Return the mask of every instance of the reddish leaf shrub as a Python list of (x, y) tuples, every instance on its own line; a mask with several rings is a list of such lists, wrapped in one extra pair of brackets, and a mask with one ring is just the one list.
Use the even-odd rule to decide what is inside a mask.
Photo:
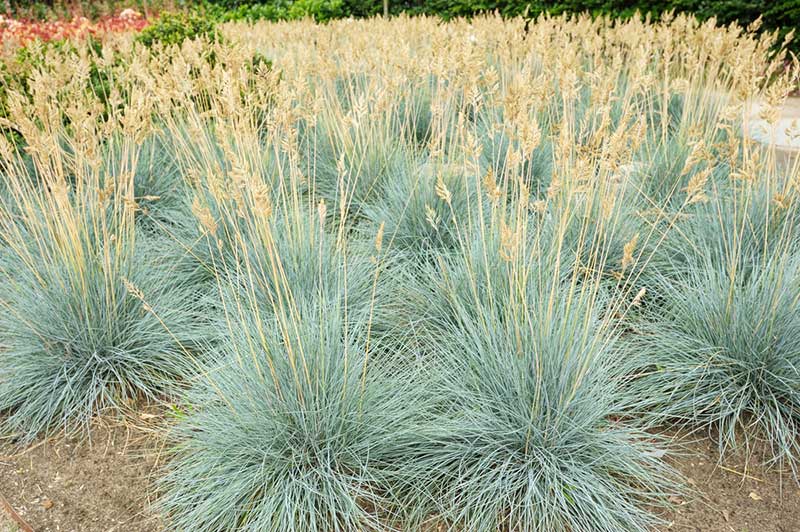
[(0, 42), (12, 40), (23, 44), (35, 39), (47, 41), (55, 39), (63, 39), (75, 37), (97, 36), (103, 34), (130, 31), (139, 31), (148, 25), (148, 21), (143, 15), (132, 9), (126, 9), (113, 16), (103, 17), (94, 23), (82, 15), (69, 20), (45, 21), (12, 19), (0, 13)]

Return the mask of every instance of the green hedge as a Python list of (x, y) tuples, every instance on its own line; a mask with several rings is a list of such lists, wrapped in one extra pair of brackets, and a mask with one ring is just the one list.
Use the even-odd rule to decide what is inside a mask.
[(143, 29), (137, 37), (137, 41), (149, 47), (156, 43), (161, 43), (165, 45), (181, 44), (186, 39), (192, 39), (202, 36), (217, 39), (217, 33), (213, 19), (201, 15), (195, 12), (180, 12), (174, 13), (164, 12), (148, 26)]

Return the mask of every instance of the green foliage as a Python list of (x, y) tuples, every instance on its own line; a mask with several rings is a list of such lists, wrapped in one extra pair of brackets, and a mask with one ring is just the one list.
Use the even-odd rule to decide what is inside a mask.
[(342, 0), (296, 0), (289, 8), (288, 15), (290, 19), (299, 19), (307, 17), (311, 17), (320, 22), (325, 22), (333, 19), (342, 18), (345, 14)]
[[(9, 114), (8, 103), (9, 89), (19, 92), (31, 103), (33, 95), (31, 84), (31, 76), (38, 70), (47, 71), (54, 58), (74, 58), (80, 54), (77, 42), (66, 39), (55, 39), (47, 41), (35, 41), (18, 49), (12, 59), (0, 63), (0, 73), (3, 81), (0, 85), (0, 117), (8, 118)], [(98, 60), (102, 55), (102, 42), (90, 36), (85, 42), (88, 50), (89, 74), (85, 88), (86, 92), (95, 95), (103, 106), (102, 115), (105, 119), (112, 111), (110, 99), (112, 78), (111, 71), (120, 65), (119, 54), (113, 53), (111, 63)], [(21, 136), (15, 131), (3, 127), (3, 135), (15, 142), (23, 141)], [(123, 87), (118, 87), (122, 101), (119, 105), (123, 106), (127, 95)]]
[(348, 11), (345, 3), (341, 0), (282, 0), (267, 2), (248, 2), (204, 0), (197, 3), (195, 10), (212, 20), (222, 22), (237, 21), (276, 20), (292, 20), (306, 18), (312, 18), (319, 22), (325, 22), (347, 16)]
[(165, 45), (180, 45), (185, 39), (195, 39), (199, 37), (203, 37), (215, 40), (219, 38), (214, 21), (208, 17), (196, 12), (164, 12), (154, 22), (143, 29), (137, 37), (137, 41), (148, 47), (153, 46), (156, 42)]
[(290, 2), (274, 2), (266, 4), (240, 5), (229, 7), (215, 3), (204, 2), (202, 6), (202, 11), (210, 18), (221, 22), (240, 21), (247, 21), (251, 22), (259, 20), (284, 20), (289, 18), (289, 12)]

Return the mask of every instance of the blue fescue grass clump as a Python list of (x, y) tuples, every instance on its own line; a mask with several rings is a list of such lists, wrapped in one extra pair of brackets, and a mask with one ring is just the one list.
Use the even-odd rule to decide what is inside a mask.
[(729, 451), (753, 452), (757, 440), (766, 444), (766, 463), (790, 467), (796, 475), (800, 453), (800, 403), (797, 392), (800, 387), (800, 260), (795, 256), (770, 257), (755, 263), (748, 275), (737, 275), (720, 268), (709, 259), (698, 261), (688, 273), (679, 279), (665, 277), (653, 288), (662, 300), (635, 325), (636, 333), (629, 340), (630, 360), (634, 362), (631, 396), (637, 398), (637, 408), (653, 423), (676, 422), (689, 428), (708, 431), (716, 441), (723, 456)]
[(165, 133), (149, 136), (142, 144), (133, 179), (135, 200), (137, 207), (137, 220), (143, 227), (162, 234), (183, 222), (190, 214), (190, 205), (188, 199), (188, 188), (170, 142)]
[(214, 357), (222, 362), (196, 383), (187, 397), (191, 410), (179, 420), (173, 435), (179, 443), (162, 484), (164, 496), (160, 503), (173, 530), (192, 531), (245, 530), (283, 530), (287, 531), (389, 529), (387, 524), (399, 518), (403, 472), (403, 461), (417, 437), (420, 396), (403, 376), (366, 367), (365, 330), (344, 330), (341, 312), (334, 306), (321, 306), (314, 317), (307, 314), (289, 338), (283, 338), (264, 323), (234, 321), (236, 328)]
[(796, 203), (796, 194), (788, 178), (781, 176), (757, 181), (751, 184), (736, 188), (723, 184), (716, 188), (709, 200), (684, 207), (672, 225), (671, 230), (653, 257), (654, 269), (666, 276), (681, 277), (698, 267), (710, 267), (742, 277), (748, 276), (764, 258), (795, 253), (800, 247), (800, 211)]
[[(387, 246), (402, 258), (413, 260), (424, 260), (440, 252), (450, 252), (458, 248), (463, 228), (459, 227), (459, 219), (466, 219), (469, 212), (474, 209), (477, 198), (477, 187), (465, 170), (459, 166), (440, 162), (427, 161), (397, 175), (394, 179), (384, 185), (375, 199), (365, 206), (362, 213), (368, 223), (364, 224), (367, 232), (374, 234), (382, 225)], [(442, 197), (441, 185), (449, 192), (446, 197)]]
[(659, 520), (649, 512), (675, 490), (674, 476), (660, 459), (664, 455), (650, 434), (628, 426), (617, 417), (625, 396), (617, 371), (617, 333), (607, 315), (605, 291), (596, 276), (589, 278), (559, 261), (558, 242), (532, 228), (526, 237), (519, 228), (513, 253), (508, 248), (508, 238), (490, 229), (468, 248), (430, 267), (419, 285), (427, 295), (421, 314), (428, 317), (423, 334), (431, 335), (431, 356), (439, 361), (442, 376), (435, 393), (450, 405), (439, 410), (432, 424), (437, 430), (436, 443), (419, 458), (431, 472), (427, 484), (435, 512), (455, 530), (644, 531)]
[(716, 441), (722, 458), (730, 451), (761, 452), (767, 464), (789, 467), (797, 475), (800, 453), (800, 407), (796, 392), (800, 384), (800, 366), (798, 304), (800, 297), (798, 212), (795, 191), (781, 174), (769, 174), (755, 180), (716, 187), (705, 201), (685, 206), (654, 257), (652, 267), (646, 277), (650, 294), (642, 311), (632, 312), (629, 319), (633, 333), (626, 338), (631, 394), (636, 400), (633, 409), (651, 424), (677, 423), (687, 428), (709, 432)]
[(363, 111), (357, 124), (343, 126), (337, 122), (339, 117), (322, 116), (305, 133), (303, 141), (308, 169), (309, 188), (320, 198), (326, 201), (331, 207), (329, 214), (334, 217), (350, 219), (361, 217), (366, 206), (381, 196), (383, 189), (413, 170), (418, 163), (419, 158), (411, 142), (391, 127)]
[[(441, 421), (446, 433), (441, 446), (431, 450), (432, 461), (450, 465), (436, 495), (442, 516), (465, 530), (527, 530), (590, 531), (647, 530), (656, 520), (643, 506), (661, 502), (670, 489), (660, 452), (645, 433), (627, 427), (614, 419), (614, 396), (618, 391), (612, 376), (589, 360), (597, 355), (612, 356), (613, 346), (603, 346), (604, 339), (590, 338), (588, 346), (526, 316), (519, 330), (508, 330), (498, 318), (482, 324), (466, 322), (469, 329), (446, 341), (452, 353), (449, 368), (459, 381), (449, 381), (446, 392), (452, 397), (456, 410)], [(583, 317), (569, 314), (557, 317), (577, 321)]]
[(1, 431), (25, 441), (61, 430), (71, 433), (86, 430), (92, 417), (102, 413), (120, 414), (138, 400), (158, 401), (177, 392), (183, 380), (194, 373), (196, 366), (191, 351), (208, 338), (200, 296), (164, 258), (164, 249), (137, 226), (132, 168), (138, 152), (131, 146), (111, 145), (106, 159), (93, 171), (57, 155), (48, 161), (37, 160), (35, 176), (23, 166), (12, 167), (6, 177), (10, 193), (0, 206), (0, 232), (3, 244), (0, 259), (0, 335), (4, 347), (0, 355), (0, 409), (4, 414)]
[[(129, 262), (110, 272), (98, 257), (89, 258), (84, 271), (77, 272), (62, 264), (39, 264), (33, 272), (21, 258), (12, 256), (3, 261), (2, 315), (0, 322), (4, 351), (0, 359), (0, 410), (7, 414), (2, 423), (2, 430), (29, 441), (37, 435), (65, 429), (69, 432), (85, 428), (92, 417), (101, 413), (119, 413), (139, 399), (157, 401), (174, 394), (180, 381), (194, 372), (194, 364), (186, 350), (203, 337), (202, 316), (193, 301), (191, 287), (175, 285), (167, 271), (159, 275), (142, 263)], [(123, 277), (141, 290), (155, 313), (144, 310), (142, 301), (129, 293), (123, 283)]]
[[(317, 211), (301, 207), (297, 209), (280, 209), (266, 219), (229, 220), (235, 227), (230, 249), (224, 252), (231, 257), (228, 261), (212, 258), (218, 280), (255, 304), (264, 315), (272, 315), (284, 296), (284, 286), (291, 286), (291, 300), (295, 305), (314, 306), (319, 301), (330, 301), (348, 309), (347, 320), (355, 324), (370, 320), (370, 332), (373, 338), (388, 338), (396, 331), (395, 318), (388, 316), (382, 311), (398, 298), (383, 282), (377, 282), (380, 272), (392, 267), (393, 261), (376, 250), (373, 242), (344, 242), (335, 234), (327, 230), (325, 220)], [(372, 303), (377, 298), (383, 303), (377, 306)], [(213, 238), (206, 245), (214, 247)]]
[[(40, 248), (33, 242), (27, 249), (20, 249), (16, 240), (4, 248), (0, 272), (3, 281), (0, 290), (0, 333), (3, 339), (3, 351), (0, 357), (0, 411), (5, 412), (1, 431), (28, 442), (38, 435), (64, 430), (69, 433), (85, 431), (92, 417), (102, 413), (119, 415), (139, 400), (159, 401), (176, 393), (182, 380), (195, 373), (195, 363), (189, 351), (207, 338), (203, 315), (193, 287), (181, 284), (180, 278), (151, 254), (127, 251), (111, 260), (93, 242), (80, 249), (73, 249), (80, 259), (46, 245)], [(133, 245), (122, 241), (120, 247)], [(31, 233), (19, 233), (26, 239)]]
[[(387, 530), (417, 508), (419, 496), (410, 481), (421, 477), (418, 467), (407, 458), (419, 454), (420, 431), (430, 399), (409, 366), (373, 362), (382, 347), (371, 335), (371, 312), (358, 307), (372, 302), (347, 299), (343, 257), (337, 265), (308, 260), (317, 270), (307, 277), (288, 274), (294, 266), (285, 263), (274, 247), (267, 251), (275, 268), (253, 276), (223, 275), (218, 279), (225, 317), (220, 326), (222, 340), (203, 357), (212, 362), (186, 395), (187, 412), (177, 420), (172, 437), (176, 445), (168, 471), (161, 483), (163, 494), (160, 504), (172, 529), (190, 531), (247, 530), (315, 531)], [(247, 258), (242, 271), (254, 271)], [(307, 254), (321, 253), (312, 247)]]

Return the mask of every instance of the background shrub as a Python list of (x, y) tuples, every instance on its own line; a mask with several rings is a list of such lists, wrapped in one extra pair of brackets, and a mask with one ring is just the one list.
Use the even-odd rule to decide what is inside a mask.
[(160, 43), (164, 45), (180, 45), (184, 40), (205, 37), (215, 40), (218, 36), (215, 29), (215, 22), (210, 18), (195, 12), (164, 12), (151, 24), (142, 30), (137, 37), (137, 41), (149, 47), (156, 43)]

